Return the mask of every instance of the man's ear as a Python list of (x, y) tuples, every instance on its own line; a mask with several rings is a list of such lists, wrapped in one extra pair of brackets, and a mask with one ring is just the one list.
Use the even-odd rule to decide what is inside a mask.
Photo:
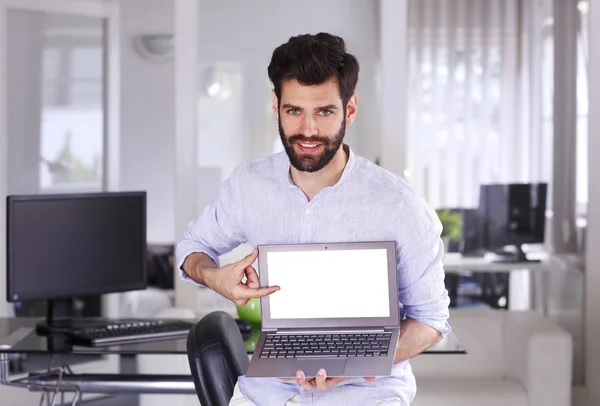
[(275, 118), (279, 121), (279, 104), (277, 96), (274, 89), (272, 91), (272, 107)]
[(349, 100), (346, 106), (346, 125), (351, 125), (354, 120), (356, 116), (358, 104), (358, 96), (354, 93)]

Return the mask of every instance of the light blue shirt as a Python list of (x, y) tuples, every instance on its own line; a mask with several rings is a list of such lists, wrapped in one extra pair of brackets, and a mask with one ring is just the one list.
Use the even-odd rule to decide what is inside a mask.
[[(335, 185), (323, 189), (309, 202), (301, 189), (294, 184), (289, 174), (290, 162), (285, 152), (274, 154), (265, 159), (240, 165), (222, 185), (217, 199), (205, 209), (200, 217), (190, 223), (176, 248), (178, 270), (188, 255), (194, 252), (205, 252), (219, 265), (218, 257), (247, 242), (253, 246), (261, 244), (350, 242), (396, 240), (400, 309), (402, 317), (414, 319), (431, 326), (445, 336), (450, 332), (448, 307), (449, 299), (445, 287), (442, 260), (444, 249), (440, 236), (441, 224), (434, 211), (409, 186), (403, 179), (356, 155), (348, 147), (349, 159), (340, 179)], [(377, 401), (399, 400), (401, 405), (409, 405), (416, 393), (416, 382), (408, 361), (396, 364), (390, 377), (379, 378), (373, 383), (357, 378), (346, 381), (326, 392), (306, 391), (293, 382), (285, 382), (274, 379), (240, 377), (238, 383), (241, 393), (257, 405), (284, 406), (286, 401), (299, 394), (303, 405), (375, 405)], [(186, 274), (180, 271), (182, 279), (191, 280)]]

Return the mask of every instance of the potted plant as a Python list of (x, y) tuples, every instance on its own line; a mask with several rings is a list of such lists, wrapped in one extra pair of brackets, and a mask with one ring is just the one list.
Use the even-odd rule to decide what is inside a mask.
[(460, 240), (462, 232), (462, 219), (460, 213), (456, 212), (452, 212), (446, 209), (442, 209), (438, 210), (435, 210), (442, 224), (442, 230), (441, 237), (443, 241), (446, 252), (447, 252), (449, 245), (450, 241), (455, 240), (453, 241)]

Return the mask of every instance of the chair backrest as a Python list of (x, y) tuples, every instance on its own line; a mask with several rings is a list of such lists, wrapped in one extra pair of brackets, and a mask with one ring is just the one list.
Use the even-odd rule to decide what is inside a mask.
[(187, 342), (187, 350), (188, 358), (196, 391), (202, 406), (227, 406), (232, 396), (238, 377), (245, 374), (249, 364), (249, 358), (245, 349), (241, 333), (236, 322), (228, 313), (221, 311), (216, 311), (202, 318), (190, 331)]

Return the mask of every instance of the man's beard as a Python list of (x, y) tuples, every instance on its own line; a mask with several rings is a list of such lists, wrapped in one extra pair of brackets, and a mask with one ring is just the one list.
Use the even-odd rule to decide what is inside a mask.
[[(306, 137), (301, 134), (294, 135), (287, 137), (284, 132), (280, 120), (278, 123), (279, 134), (283, 145), (291, 163), (297, 170), (305, 172), (315, 172), (321, 170), (331, 161), (342, 144), (345, 134), (345, 120), (343, 120), (340, 128), (334, 138), (317, 136)], [(298, 153), (295, 149), (294, 144), (302, 142), (321, 144), (323, 150), (319, 155)]]

